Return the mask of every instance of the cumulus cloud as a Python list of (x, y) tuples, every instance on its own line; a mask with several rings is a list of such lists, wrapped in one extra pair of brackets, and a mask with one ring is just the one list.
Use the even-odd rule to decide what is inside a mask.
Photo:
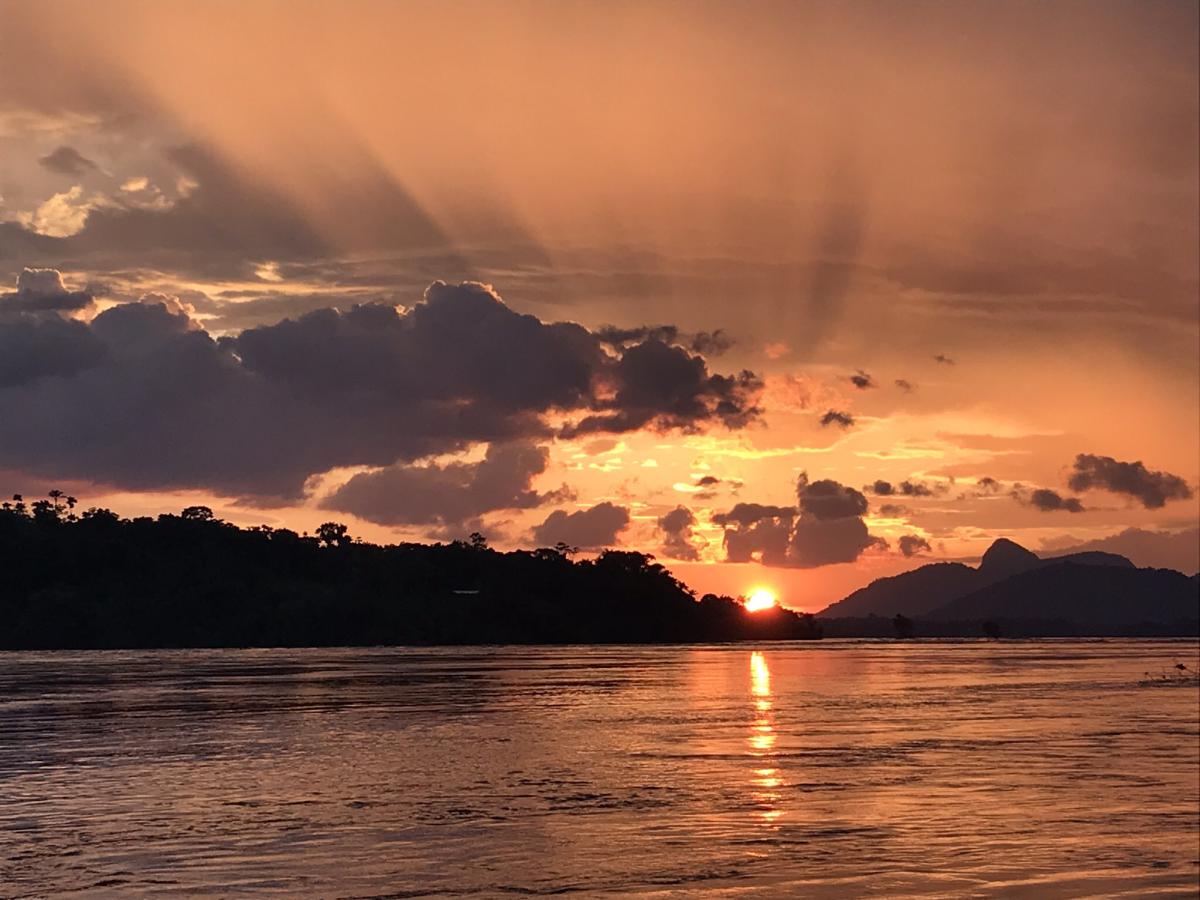
[(657, 520), (658, 528), (663, 537), (662, 550), (666, 557), (683, 560), (695, 560), (699, 558), (700, 543), (696, 539), (693, 527), (697, 520), (691, 510), (683, 506), (678, 506)]
[[(342, 466), (387, 466), (463, 450), (475, 444), (549, 438), (565, 420), (569, 432), (610, 432), (641, 428), (697, 430), (713, 425), (739, 426), (757, 415), (751, 373), (730, 377), (709, 373), (703, 357), (651, 340), (611, 354), (593, 333), (574, 323), (550, 323), (512, 311), (489, 286), (472, 283), (451, 286), (438, 282), (408, 311), (388, 305), (362, 305), (343, 312), (325, 309), (216, 340), (181, 310), (164, 301), (125, 304), (106, 310), (87, 324), (64, 320), (39, 322), (39, 346), (61, 344), (46, 360), (25, 352), (20, 363), (4, 362), (7, 390), (0, 392), (0, 419), (23, 424), (0, 445), (0, 465), (32, 474), (87, 479), (126, 488), (201, 488), (241, 496), (298, 497), (308, 476)], [(29, 326), (0, 317), (0, 347), (28, 341)]]
[(59, 271), (51, 268), (26, 268), (18, 275), (15, 292), (0, 294), (0, 316), (22, 313), (53, 313), (68, 315), (90, 308), (93, 302), (93, 295), (87, 291), (72, 291), (67, 288)]
[(98, 169), (96, 163), (85, 157), (74, 148), (66, 145), (61, 145), (50, 153), (39, 158), (39, 163), (47, 169), (58, 174), (79, 177)]
[(695, 430), (701, 423), (719, 423), (731, 428), (739, 428), (756, 419), (761, 414), (757, 402), (762, 389), (762, 381), (746, 369), (734, 376), (710, 374), (702, 357), (656, 339), (649, 339), (624, 350), (619, 359), (599, 373), (607, 387), (605, 398), (594, 397), (593, 406), (601, 411), (565, 429), (564, 436), (571, 436), (599, 431), (624, 432), (642, 428)]
[(95, 205), (91, 200), (84, 199), (82, 185), (75, 185), (66, 191), (54, 194), (31, 213), (20, 213), (17, 218), (23, 227), (39, 235), (56, 238), (70, 237), (82, 231)]
[(1195, 493), (1182, 477), (1163, 471), (1149, 471), (1141, 461), (1123, 462), (1110, 457), (1090, 454), (1078, 454), (1074, 462), (1073, 470), (1068, 480), (1069, 487), (1075, 491), (1100, 489), (1133, 497), (1148, 509), (1162, 508), (1169, 499), (1191, 499)]
[(727, 512), (714, 515), (712, 520), (725, 528), (724, 540), (727, 560), (735, 562), (745, 562), (757, 558), (765, 565), (809, 568), (838, 563), (853, 562), (868, 548), (886, 544), (882, 539), (871, 536), (862, 517), (867, 511), (867, 498), (855, 489), (828, 479), (810, 481), (805, 472), (797, 480), (797, 507), (785, 507), (740, 503)]
[(850, 413), (839, 411), (831, 410), (825, 412), (819, 421), (822, 427), (827, 427), (831, 425), (837, 425), (843, 429), (851, 427), (855, 424), (855, 419)]
[(589, 508), (569, 513), (562, 510), (555, 510), (540, 524), (533, 529), (533, 538), (540, 546), (551, 546), (560, 543), (587, 550), (602, 549), (616, 544), (618, 534), (630, 523), (629, 510), (606, 501)]
[(909, 558), (924, 553), (932, 551), (932, 547), (926, 539), (918, 535), (903, 535), (898, 540), (898, 547), (903, 556)]
[(897, 504), (886, 503), (879, 506), (879, 511), (880, 515), (890, 518), (897, 518), (907, 516), (910, 511), (907, 507)]
[(407, 465), (399, 464), (357, 475), (323, 501), (324, 508), (351, 513), (367, 520), (386, 525), (405, 524), (451, 526), (475, 520), (486, 513), (498, 510), (527, 509), (562, 499), (562, 492), (539, 493), (531, 488), (532, 479), (546, 470), (549, 453), (546, 447), (519, 441), (506, 444), (490, 444), (483, 460), (475, 463), (453, 462), (445, 464)]

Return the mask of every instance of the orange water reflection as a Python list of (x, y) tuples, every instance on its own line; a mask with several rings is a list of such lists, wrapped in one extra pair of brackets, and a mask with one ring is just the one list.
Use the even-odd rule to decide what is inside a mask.
[(751, 796), (756, 807), (758, 818), (765, 824), (771, 824), (783, 815), (778, 806), (782, 781), (779, 771), (772, 763), (777, 739), (773, 713), (773, 698), (770, 681), (770, 672), (765, 656), (762, 652), (754, 651), (750, 659), (751, 693), (754, 699), (755, 717), (752, 724), (748, 740), (751, 755), (756, 757), (756, 766), (752, 771), (752, 787)]

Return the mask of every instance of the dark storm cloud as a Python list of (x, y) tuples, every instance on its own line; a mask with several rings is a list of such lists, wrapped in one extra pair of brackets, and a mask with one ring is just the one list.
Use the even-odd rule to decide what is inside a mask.
[(534, 540), (541, 546), (551, 546), (560, 543), (587, 550), (601, 549), (615, 544), (619, 533), (628, 525), (630, 519), (628, 510), (605, 501), (590, 508), (569, 513), (562, 510), (555, 510), (539, 525), (533, 529)]
[(819, 421), (822, 427), (827, 427), (835, 424), (842, 428), (847, 428), (852, 427), (855, 423), (855, 419), (850, 413), (832, 410), (828, 410), (822, 416)]
[(50, 153), (39, 158), (39, 163), (47, 169), (58, 174), (78, 177), (85, 175), (98, 168), (95, 163), (70, 146), (62, 145)]
[(1182, 477), (1162, 471), (1149, 471), (1141, 461), (1123, 462), (1110, 457), (1090, 454), (1078, 454), (1074, 462), (1073, 470), (1068, 480), (1069, 487), (1076, 491), (1101, 489), (1133, 497), (1148, 509), (1162, 508), (1169, 499), (1191, 499), (1194, 491)]
[(453, 462), (443, 465), (432, 464), (409, 466), (398, 464), (375, 471), (356, 475), (323, 502), (325, 508), (350, 513), (379, 524), (392, 525), (406, 524), (452, 526), (477, 519), (485, 513), (498, 510), (526, 509), (562, 499), (561, 491), (543, 495), (531, 488), (533, 478), (545, 471), (549, 454), (547, 448), (524, 442), (491, 444), (483, 460), (476, 463)]
[(699, 551), (693, 530), (696, 520), (695, 515), (687, 507), (678, 506), (657, 520), (657, 525), (663, 539), (662, 550), (667, 557), (684, 560), (695, 560), (699, 558)]
[(340, 466), (386, 466), (464, 449), (474, 443), (529, 440), (553, 434), (547, 416), (584, 416), (585, 431), (627, 430), (642, 425), (693, 430), (712, 424), (738, 425), (754, 417), (748, 372), (734, 379), (708, 373), (704, 359), (650, 340), (614, 357), (585, 327), (516, 314), (486, 285), (434, 283), (410, 311), (386, 305), (361, 305), (342, 313), (327, 309), (216, 340), (192, 320), (177, 302), (126, 303), (104, 311), (87, 325), (60, 318), (0, 317), (0, 347), (17, 349), (3, 355), (0, 421), (23, 423), (0, 444), (0, 466), (67, 478), (81, 478), (128, 488), (204, 488), (235, 495), (297, 497), (307, 477)]
[(862, 370), (860, 370), (853, 375), (848, 376), (848, 380), (859, 390), (867, 390), (876, 386), (872, 376)]
[(726, 513), (713, 515), (713, 522), (725, 527), (724, 541), (727, 561), (746, 562), (756, 557), (767, 566), (808, 568), (854, 561), (869, 547), (885, 544), (881, 539), (871, 536), (862, 517), (867, 512), (867, 501), (864, 495), (855, 489), (827, 479), (810, 482), (805, 472), (797, 480), (797, 508), (740, 503)]
[(917, 535), (903, 535), (898, 540), (899, 549), (903, 556), (910, 558), (923, 552), (932, 552), (931, 546), (926, 539)]
[(915, 390), (916, 385), (905, 379), (895, 379), (894, 383), (896, 387), (906, 393), (910, 393)]
[(1034, 489), (1028, 492), (1022, 485), (1016, 485), (1011, 493), (1014, 499), (1023, 504), (1031, 506), (1043, 512), (1065, 511), (1072, 513), (1077, 513), (1085, 511), (1081, 501), (1074, 497), (1064, 497), (1054, 490), (1043, 488)]

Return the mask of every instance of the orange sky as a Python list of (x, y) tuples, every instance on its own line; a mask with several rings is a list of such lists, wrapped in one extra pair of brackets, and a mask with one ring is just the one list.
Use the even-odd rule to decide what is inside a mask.
[[(619, 543), (656, 553), (694, 587), (732, 592), (767, 583), (796, 608), (818, 608), (869, 580), (928, 560), (977, 557), (994, 537), (1009, 536), (1032, 548), (1072, 546), (1134, 528), (1175, 531), (1197, 526), (1195, 491), (1149, 507), (1135, 490), (1069, 489), (1076, 454), (1093, 454), (1199, 482), (1197, 8), (1188, 2), (1012, 4), (834, 3), (19, 3), (0, 1), (0, 278), (12, 285), (24, 266), (56, 267), (69, 288), (96, 294), (80, 321), (151, 292), (178, 298), (214, 337), (365, 300), (413, 307), (431, 281), (485, 280), (514, 311), (588, 327), (672, 324), (687, 335), (723, 329), (734, 345), (721, 355), (703, 351), (709, 372), (752, 370), (765, 380), (759, 421), (731, 430), (719, 425), (542, 439), (549, 459), (530, 484), (547, 502), (488, 510), (478, 522), (498, 546), (526, 546), (547, 515), (612, 502), (630, 513)], [(794, 507), (799, 473), (860, 490), (878, 480), (925, 484), (929, 496), (868, 498), (865, 526), (889, 545), (865, 548), (854, 562), (807, 567), (725, 563), (724, 528), (712, 519), (741, 501)], [(285, 503), (218, 491), (202, 479), (151, 490), (97, 476), (83, 451), (70, 466), (35, 466), (0, 451), (0, 469), (14, 490), (67, 482), (86, 500), (135, 514), (206, 501), (232, 521), (309, 527), (335, 516), (369, 539), (446, 537), (453, 529), (380, 524), (317, 506), (365, 465), (310, 473), (307, 499)], [(672, 560), (657, 520), (680, 504), (692, 511), (695, 561)], [(476, 464), (488, 449), (483, 441), (405, 465)], [(1082, 500), (1083, 512), (1038, 509), (1029, 497), (1039, 487)], [(900, 536), (924, 537), (929, 546), (910, 559), (898, 551)], [(819, 424), (830, 409), (852, 416), (852, 427)], [(191, 202), (205, 215), (167, 228)], [(867, 372), (874, 385), (860, 390), (849, 377)]]

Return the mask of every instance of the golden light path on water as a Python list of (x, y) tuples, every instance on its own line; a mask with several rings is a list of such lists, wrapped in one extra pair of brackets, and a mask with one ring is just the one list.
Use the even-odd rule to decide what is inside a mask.
[(781, 798), (778, 790), (782, 783), (778, 769), (771, 764), (777, 738), (773, 717), (770, 672), (765, 655), (759, 651), (753, 651), (750, 658), (751, 693), (754, 699), (755, 717), (749, 738), (750, 752), (756, 759), (756, 766), (753, 770), (753, 788), (752, 795), (760, 820), (766, 824), (772, 824), (783, 815), (778, 805)]

